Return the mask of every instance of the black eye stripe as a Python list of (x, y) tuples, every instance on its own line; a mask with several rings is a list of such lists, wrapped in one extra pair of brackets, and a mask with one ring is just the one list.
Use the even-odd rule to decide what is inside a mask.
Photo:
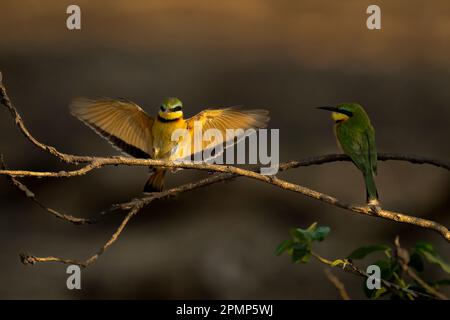
[(182, 110), (182, 106), (178, 106), (169, 110), (173, 112), (180, 111)]
[(350, 111), (341, 109), (337, 112), (347, 115), (348, 117), (352, 117), (353, 115), (354, 114)]
[(165, 108), (162, 104), (160, 107), (161, 111), (164, 111), (165, 109)]

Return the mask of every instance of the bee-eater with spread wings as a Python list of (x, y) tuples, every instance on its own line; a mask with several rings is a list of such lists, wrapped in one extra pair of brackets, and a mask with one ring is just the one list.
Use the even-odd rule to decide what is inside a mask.
[(377, 172), (377, 152), (375, 142), (375, 131), (371, 124), (369, 117), (361, 105), (354, 103), (343, 103), (333, 107), (318, 107), (320, 109), (332, 111), (332, 118), (335, 123), (335, 132), (338, 143), (345, 154), (348, 155), (356, 166), (362, 173), (364, 177), (366, 188), (367, 201), (369, 205), (375, 206), (379, 206), (378, 198), (378, 194), (374, 179)]
[[(200, 124), (202, 130), (213, 129), (218, 129), (224, 138), (226, 135), (226, 129), (257, 129), (266, 127), (269, 119), (267, 110), (237, 110), (232, 108), (216, 109), (207, 109), (188, 119), (183, 118), (183, 103), (177, 98), (170, 97), (164, 100), (161, 105), (157, 116), (154, 120), (143, 109), (133, 102), (126, 100), (103, 99), (93, 100), (83, 98), (75, 99), (71, 105), (72, 114), (82, 121), (100, 135), (109, 141), (114, 147), (131, 156), (138, 158), (146, 158), (166, 160), (176, 160), (178, 153), (173, 152), (180, 141), (172, 141), (172, 133), (177, 129), (187, 129), (192, 141), (194, 137), (194, 123)], [(163, 189), (166, 169), (155, 167), (144, 188), (144, 192), (157, 192)], [(220, 143), (228, 142), (225, 137)], [(205, 142), (200, 148), (206, 148)], [(213, 146), (208, 143), (208, 148)]]

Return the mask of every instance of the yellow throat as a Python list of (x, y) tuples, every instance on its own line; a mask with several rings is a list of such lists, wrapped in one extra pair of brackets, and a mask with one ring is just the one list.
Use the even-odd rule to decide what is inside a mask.
[(341, 113), (335, 112), (333, 112), (332, 115), (332, 119), (336, 122), (340, 122), (348, 120), (350, 118), (346, 115)]
[(159, 113), (158, 113), (160, 117), (166, 120), (175, 120), (183, 117), (183, 113), (182, 111), (168, 112), (159, 111)]

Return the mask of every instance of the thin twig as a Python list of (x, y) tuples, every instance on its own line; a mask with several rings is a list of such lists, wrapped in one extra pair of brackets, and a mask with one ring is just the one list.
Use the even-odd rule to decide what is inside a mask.
[(23, 264), (29, 265), (33, 265), (39, 262), (57, 262), (65, 264), (73, 264), (78, 265), (82, 267), (86, 267), (90, 265), (96, 261), (114, 242), (116, 242), (122, 232), (130, 220), (140, 209), (140, 207), (135, 207), (130, 210), (114, 233), (108, 241), (94, 254), (85, 260), (82, 261), (73, 259), (68, 259), (51, 256), (45, 257), (38, 257), (24, 253), (20, 254), (20, 258)]
[[(327, 259), (312, 251), (310, 254), (320, 262), (333, 268), (338, 267), (346, 272), (368, 279), (369, 275), (367, 273), (356, 266), (351, 262), (347, 260), (342, 264), (337, 265), (332, 261)], [(402, 292), (410, 295), (415, 298), (421, 297), (430, 298), (434, 298), (433, 296), (407, 288), (402, 287), (394, 283), (388, 281), (381, 278), (380, 280), (383, 285), (389, 290), (395, 292)]]
[(411, 278), (429, 293), (441, 300), (449, 300), (449, 298), (444, 294), (438, 291), (429, 285), (414, 272), (411, 268), (407, 267), (404, 269), (410, 278)]
[(339, 294), (343, 300), (351, 300), (350, 297), (347, 292), (344, 284), (340, 281), (338, 277), (337, 277), (328, 269), (324, 269), (324, 272), (327, 278), (335, 287), (338, 291)]
[(409, 254), (407, 250), (401, 247), (399, 237), (398, 235), (394, 240), (396, 257), (403, 271), (413, 280), (430, 294), (441, 300), (449, 300), (449, 298), (444, 294), (440, 292), (431, 286), (419, 276), (418, 276), (416, 272), (409, 267)]
[(145, 196), (139, 199), (135, 199), (129, 202), (113, 206), (111, 210), (113, 211), (118, 210), (128, 210), (128, 213), (123, 220), (121, 224), (109, 240), (98, 252), (87, 259), (82, 261), (51, 256), (47, 257), (38, 257), (28, 254), (21, 254), (20, 256), (22, 263), (29, 265), (33, 265), (39, 262), (57, 262), (65, 264), (75, 264), (84, 267), (88, 266), (96, 261), (100, 255), (104, 253), (117, 239), (131, 218), (135, 215), (145, 206), (149, 204), (154, 200), (172, 197), (180, 193), (192, 190), (218, 182), (223, 181), (225, 177), (232, 178), (229, 174), (217, 174), (194, 183), (190, 183), (161, 192)]
[(71, 259), (66, 259), (52, 256), (46, 257), (38, 257), (27, 254), (22, 254), (20, 255), (22, 263), (29, 265), (33, 265), (39, 262), (59, 262), (65, 264), (75, 264), (84, 267), (88, 266), (97, 260), (100, 255), (104, 253), (117, 239), (131, 218), (135, 215), (145, 206), (157, 199), (172, 197), (180, 193), (192, 190), (212, 184), (224, 180), (225, 177), (232, 178), (229, 174), (218, 174), (194, 183), (190, 183), (164, 191), (146, 196), (139, 199), (135, 199), (129, 202), (117, 205), (115, 205), (111, 210), (129, 210), (129, 211), (116, 231), (105, 245), (95, 254), (83, 261)]
[(91, 162), (93, 159), (93, 157), (83, 157), (66, 154), (60, 152), (55, 148), (47, 145), (41, 142), (32, 136), (25, 125), (23, 120), (17, 110), (12, 103), (7, 93), (2, 81), (1, 71), (0, 74), (0, 103), (4, 105), (10, 112), (16, 124), (27, 140), (28, 140), (33, 144), (40, 149), (45, 151), (49, 153), (62, 161), (69, 163), (75, 163)]
[[(60, 212), (47, 206), (37, 199), (36, 195), (25, 185), (17, 179), (8, 175), (7, 178), (11, 183), (14, 186), (28, 198), (30, 199), (40, 207), (58, 218), (72, 223), (77, 225), (86, 224), (94, 223), (94, 219), (86, 218), (81, 218), (66, 214)], [(3, 158), (3, 155), (0, 155), (0, 167), (2, 170), (6, 170), (6, 165)]]

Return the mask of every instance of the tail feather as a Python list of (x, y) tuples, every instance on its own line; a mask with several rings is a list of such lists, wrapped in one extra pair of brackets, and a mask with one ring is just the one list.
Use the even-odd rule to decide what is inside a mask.
[(372, 173), (368, 173), (364, 175), (364, 176), (366, 188), (366, 197), (367, 203), (378, 203), (378, 197), (379, 199), (378, 193), (374, 179), (374, 177)]
[(155, 192), (159, 192), (163, 190), (164, 186), (164, 179), (166, 171), (166, 169), (155, 169), (151, 175), (150, 176), (144, 187), (144, 192), (149, 192), (147, 193)]

